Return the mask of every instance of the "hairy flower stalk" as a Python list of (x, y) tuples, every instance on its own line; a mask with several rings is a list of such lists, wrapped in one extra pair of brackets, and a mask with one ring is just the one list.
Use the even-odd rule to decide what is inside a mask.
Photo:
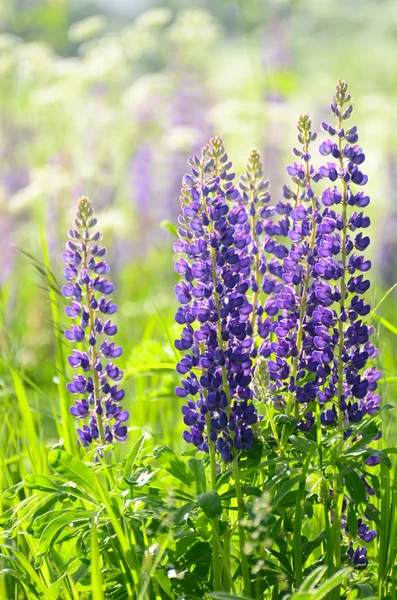
[[(246, 296), (250, 287), (251, 259), (249, 252), (251, 240), (245, 206), (241, 203), (240, 193), (233, 185), (234, 174), (220, 138), (216, 136), (203, 150), (201, 159), (195, 156), (189, 162), (192, 168), (191, 174), (184, 176), (181, 200), (183, 214), (179, 220), (179, 241), (174, 246), (175, 252), (186, 255), (175, 264), (176, 271), (184, 278), (174, 289), (181, 306), (175, 316), (177, 322), (184, 325), (182, 336), (175, 344), (178, 349), (187, 352), (177, 366), (178, 372), (186, 377), (175, 391), (181, 397), (189, 397), (187, 405), (183, 407), (184, 421), (189, 428), (184, 434), (184, 440), (209, 453), (213, 472), (216, 450), (224, 461), (233, 463), (239, 520), (244, 517), (244, 507), (238, 471), (238, 455), (243, 450), (250, 450), (254, 442), (254, 427), (258, 416), (252, 402), (251, 377), (252, 361), (250, 354), (253, 345), (251, 320), (252, 307)], [(249, 576), (247, 560), (244, 554), (244, 531), (239, 523), (240, 548), (245, 590), (249, 593)]]
[(104, 297), (111, 295), (115, 286), (102, 276), (107, 274), (110, 269), (108, 265), (102, 258), (107, 250), (96, 243), (102, 238), (102, 233), (91, 231), (97, 223), (90, 201), (83, 197), (79, 202), (73, 226), (69, 231), (69, 240), (61, 259), (66, 263), (65, 276), (68, 283), (62, 287), (62, 294), (72, 302), (65, 310), (67, 316), (74, 320), (79, 320), (79, 325), (72, 324), (71, 329), (64, 331), (67, 340), (83, 345), (82, 349), (74, 349), (72, 354), (68, 359), (70, 366), (81, 371), (67, 386), (69, 392), (79, 397), (70, 410), (71, 414), (80, 420), (89, 419), (89, 423), (78, 429), (79, 443), (86, 448), (94, 441), (98, 442), (100, 455), (105, 446), (116, 440), (123, 442), (127, 436), (127, 428), (125, 424), (129, 416), (128, 412), (121, 409), (120, 403), (126, 393), (117, 386), (124, 374), (112, 361), (122, 355), (122, 349), (106, 339), (117, 334), (117, 327), (108, 318), (117, 311), (117, 305)]
[[(264, 305), (265, 318), (259, 330), (260, 334), (265, 340), (260, 349), (261, 355), (269, 358), (268, 367), (274, 399), (279, 404), (285, 404), (286, 414), (290, 415), (295, 397), (295, 414), (299, 415), (299, 395), (304, 397), (305, 392), (299, 384), (299, 380), (305, 378), (301, 368), (305, 362), (305, 325), (309, 285), (311, 281), (311, 271), (313, 260), (319, 204), (312, 188), (312, 180), (315, 175), (314, 169), (310, 162), (309, 146), (316, 138), (316, 134), (311, 129), (311, 121), (306, 113), (298, 119), (298, 140), (301, 145), (301, 149), (294, 148), (294, 154), (303, 162), (287, 166), (287, 172), (291, 176), (294, 187), (284, 186), (284, 197), (286, 201), (278, 201), (273, 213), (263, 226), (267, 235), (264, 244), (264, 251), (272, 257), (268, 261), (263, 288), (269, 295)], [(284, 429), (283, 446), (287, 442)]]
[(248, 160), (245, 174), (240, 176), (239, 185), (241, 196), (240, 204), (249, 207), (249, 223), (252, 240), (250, 248), (251, 262), (251, 275), (252, 305), (253, 309), (251, 317), (251, 326), (254, 338), (256, 333), (256, 321), (258, 321), (263, 311), (262, 305), (258, 302), (263, 283), (263, 275), (266, 269), (266, 261), (264, 255), (261, 251), (261, 236), (264, 231), (264, 221), (272, 214), (272, 210), (268, 205), (271, 199), (268, 189), (270, 185), (269, 180), (264, 178), (263, 169), (263, 165), (258, 151), (254, 148), (250, 154)]
[[(183, 209), (179, 230), (180, 241), (174, 245), (175, 252), (187, 255), (175, 264), (176, 271), (185, 278), (174, 288), (181, 306), (175, 316), (177, 323), (185, 325), (181, 338), (174, 343), (178, 349), (186, 352), (177, 367), (179, 373), (187, 376), (176, 390), (178, 396), (192, 398), (183, 410), (185, 424), (191, 429), (184, 433), (184, 439), (207, 453), (211, 440), (224, 461), (231, 462), (238, 452), (251, 449), (254, 441), (253, 425), (258, 421), (255, 409), (251, 402), (252, 392), (250, 388), (252, 361), (249, 354), (253, 344), (250, 317), (252, 307), (247, 298), (249, 288), (250, 266), (249, 246), (251, 238), (245, 227), (248, 217), (244, 207), (238, 205), (239, 191), (232, 185), (233, 175), (220, 138), (214, 138), (209, 146), (204, 148), (202, 159), (191, 158), (192, 173), (184, 178), (181, 200)], [(206, 429), (206, 413), (210, 414), (210, 430)], [(195, 372), (197, 368), (201, 371), (199, 379)]]
[[(344, 123), (351, 115), (353, 110), (347, 84), (339, 80), (331, 108), (337, 119), (336, 127), (323, 122), (323, 127), (336, 141), (329, 139), (319, 146), (321, 154), (329, 155), (338, 160), (318, 169), (320, 176), (340, 183), (340, 187), (326, 188), (322, 195), (324, 205), (341, 204), (338, 227), (341, 234), (334, 232), (332, 241), (338, 245), (339, 263), (332, 260), (330, 264), (336, 267), (334, 279), (340, 282), (340, 287), (334, 286), (340, 310), (333, 315), (338, 327), (333, 336), (335, 357), (330, 380), (331, 384), (326, 391), (325, 402), (336, 396), (336, 403), (322, 414), (324, 424), (337, 425), (340, 435), (338, 454), (342, 452), (344, 438), (350, 438), (349, 423), (359, 422), (367, 415), (372, 416), (379, 408), (380, 398), (376, 394), (377, 382), (382, 374), (374, 368), (364, 369), (369, 359), (376, 359), (377, 351), (369, 340), (373, 328), (366, 325), (363, 319), (371, 311), (363, 296), (370, 286), (370, 282), (363, 277), (372, 265), (362, 254), (356, 254), (355, 250), (361, 252), (368, 247), (371, 239), (360, 232), (353, 236), (356, 231), (369, 226), (370, 220), (361, 212), (354, 211), (349, 217), (348, 207), (365, 208), (369, 203), (369, 197), (356, 190), (356, 186), (364, 186), (369, 178), (359, 170), (366, 156), (357, 144), (358, 139), (357, 126), (345, 129)], [(334, 525), (336, 529), (334, 540), (334, 552), (335, 570), (339, 569), (341, 560), (338, 529), (343, 513), (343, 490), (340, 479), (336, 477), (334, 500)], [(357, 567), (362, 568), (367, 564), (366, 547), (350, 552), (351, 559)], [(366, 461), (368, 466), (378, 464), (378, 457), (373, 456)]]
[[(307, 115), (301, 116), (298, 126), (301, 149), (293, 152), (303, 161), (289, 166), (287, 170), (296, 185), (296, 190), (284, 186), (284, 201), (278, 202), (272, 215), (265, 223), (264, 251), (271, 255), (264, 278), (264, 289), (270, 293), (264, 304), (264, 317), (259, 330), (263, 339), (260, 353), (267, 361), (267, 369), (270, 382), (269, 388), (275, 407), (290, 414), (291, 402), (295, 403), (294, 413), (299, 419), (297, 427), (302, 433), (309, 432), (317, 419), (317, 438), (321, 444), (321, 428), (333, 427), (340, 432), (340, 443), (334, 458), (334, 480), (331, 501), (333, 519), (332, 550), (335, 571), (340, 565), (340, 526), (343, 521), (344, 502), (350, 499), (344, 495), (337, 464), (343, 450), (343, 441), (355, 441), (353, 424), (372, 417), (379, 408), (380, 399), (376, 392), (380, 372), (367, 364), (377, 356), (377, 351), (369, 339), (373, 329), (364, 322), (371, 309), (363, 297), (371, 285), (364, 277), (371, 264), (360, 252), (366, 250), (370, 240), (359, 230), (369, 226), (370, 220), (359, 210), (369, 205), (369, 198), (355, 187), (365, 185), (367, 178), (359, 168), (366, 158), (357, 143), (357, 128), (344, 129), (343, 123), (352, 113), (347, 85), (340, 81), (331, 107), (338, 120), (334, 127), (323, 122), (323, 127), (335, 140), (327, 140), (320, 145), (320, 154), (332, 156), (337, 162), (330, 162), (316, 170), (310, 165), (309, 144), (315, 138)], [(315, 184), (327, 178), (333, 183), (316, 196)], [(360, 550), (352, 560), (358, 567), (366, 552)], [(377, 456), (369, 456), (367, 466), (379, 463)], [(282, 447), (288, 441), (283, 434)]]

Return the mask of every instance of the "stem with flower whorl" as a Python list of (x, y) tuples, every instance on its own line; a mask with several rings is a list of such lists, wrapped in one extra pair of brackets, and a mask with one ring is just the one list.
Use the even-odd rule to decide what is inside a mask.
[[(245, 552), (245, 533), (241, 523), (244, 518), (244, 502), (239, 477), (238, 459), (236, 455), (233, 459), (233, 468), (235, 487), (238, 509), (238, 529), (240, 552), (240, 556), (244, 585), (244, 595), (251, 595), (251, 588), (249, 570), (247, 558)], [(217, 326), (218, 342), (219, 347), (223, 355), (225, 354), (224, 342), (222, 337), (221, 320), (220, 314), (221, 308), (219, 297), (216, 290), (217, 286), (216, 263), (215, 249), (211, 246), (212, 268), (212, 272), (214, 291), (214, 298), (218, 314)], [(231, 399), (226, 370), (226, 365), (222, 364), (222, 373), (223, 387), (228, 401), (227, 413), (230, 418), (230, 403)], [(218, 176), (218, 169), (217, 156), (215, 153), (215, 164), (214, 175)], [(209, 217), (205, 200), (202, 201), (205, 209), (207, 218)]]
[(260, 236), (263, 232), (264, 219), (269, 210), (267, 206), (271, 198), (270, 194), (268, 190), (270, 184), (269, 180), (264, 178), (263, 167), (259, 152), (255, 149), (252, 149), (248, 158), (245, 173), (240, 176), (239, 185), (241, 193), (241, 199), (240, 201), (242, 205), (249, 205), (250, 227), (252, 238), (251, 249), (250, 251), (252, 266), (251, 286), (253, 291), (252, 300), (252, 312), (251, 321), (252, 335), (255, 342), (255, 322), (257, 318), (258, 304), (259, 294), (262, 287), (263, 273), (265, 269), (265, 263), (261, 264), (262, 257), (260, 251)]
[[(90, 305), (90, 292), (88, 283), (84, 284), (87, 305), (89, 313), (89, 326), (91, 332), (95, 330), (95, 320), (93, 310)], [(93, 396), (94, 404), (96, 405), (100, 403), (99, 378), (97, 370), (94, 368), (92, 369), (94, 386)], [(102, 445), (105, 446), (106, 444), (102, 414), (97, 414), (97, 421), (100, 439)], [(86, 245), (84, 245), (83, 254), (83, 261), (84, 269), (88, 271), (88, 255)], [(91, 346), (92, 365), (94, 366), (97, 360), (96, 347), (95, 345)], [(85, 226), (84, 232), (86, 240), (89, 236), (88, 228)]]
[[(179, 219), (180, 227), (178, 231), (180, 239), (174, 246), (176, 252), (188, 256), (175, 264), (176, 271), (186, 278), (174, 288), (181, 306), (175, 316), (178, 323), (185, 325), (181, 339), (175, 342), (177, 349), (188, 351), (177, 366), (178, 372), (187, 376), (176, 390), (178, 396), (199, 396), (197, 401), (191, 400), (182, 408), (185, 424), (191, 428), (183, 434), (186, 441), (207, 452), (218, 451), (223, 461), (231, 464), (241, 450), (251, 450), (255, 439), (252, 426), (257, 420), (256, 408), (250, 401), (252, 397), (250, 386), (252, 370), (252, 359), (250, 353), (252, 345), (250, 318), (252, 307), (246, 296), (250, 286), (251, 259), (249, 252), (251, 237), (247, 226), (248, 216), (239, 192), (232, 184), (235, 174), (230, 172), (231, 165), (220, 137), (215, 137), (203, 150), (201, 159), (195, 156), (188, 161), (192, 167), (191, 173), (183, 178), (181, 201), (183, 212)], [(247, 558), (244, 553), (244, 543), (240, 544), (241, 558), (245, 588), (249, 589), (249, 574)], [(203, 369), (199, 379), (194, 372), (195, 367)], [(241, 489), (236, 491), (241, 511)], [(244, 532), (239, 518), (240, 542)], [(222, 552), (226, 574), (228, 560)], [(198, 326), (193, 329), (194, 321)], [(215, 461), (210, 457), (211, 465)]]
[[(78, 431), (81, 443), (85, 448), (94, 440), (99, 440), (99, 450), (97, 454), (102, 455), (103, 448), (115, 438), (123, 442), (127, 436), (127, 428), (125, 422), (129, 416), (128, 411), (123, 411), (119, 403), (124, 398), (124, 391), (118, 389), (117, 385), (111, 385), (111, 381), (118, 382), (123, 378), (123, 372), (110, 361), (104, 366), (103, 362), (118, 358), (122, 353), (122, 349), (104, 339), (99, 349), (98, 344), (101, 335), (112, 336), (117, 333), (117, 327), (107, 320), (104, 324), (98, 314), (113, 315), (117, 310), (117, 305), (103, 297), (112, 293), (115, 287), (100, 275), (106, 275), (110, 269), (107, 263), (101, 259), (106, 253), (106, 249), (97, 245), (102, 236), (100, 232), (89, 233), (97, 222), (90, 201), (86, 198), (80, 198), (73, 226), (69, 231), (69, 239), (66, 250), (61, 256), (66, 264), (65, 274), (68, 284), (61, 289), (65, 297), (74, 299), (64, 312), (72, 319), (80, 318), (80, 324), (65, 331), (65, 337), (70, 341), (81, 343), (88, 340), (89, 352), (82, 352), (75, 349), (68, 360), (71, 367), (82, 370), (83, 374), (73, 378), (73, 382), (67, 383), (67, 388), (70, 393), (84, 396), (69, 410), (76, 418), (83, 419), (90, 417), (90, 423)], [(112, 430), (105, 422), (115, 421)], [(98, 299), (96, 295), (98, 292), (105, 295)], [(88, 371), (92, 377), (84, 377)]]
[[(334, 364), (330, 379), (332, 395), (322, 397), (322, 401), (335, 398), (333, 407), (322, 414), (322, 425), (337, 425), (339, 440), (333, 456), (333, 502), (334, 522), (332, 528), (332, 542), (333, 564), (330, 571), (337, 571), (341, 565), (340, 546), (340, 529), (344, 497), (341, 476), (337, 469), (337, 462), (343, 450), (344, 440), (352, 435), (352, 430), (345, 427), (345, 423), (356, 423), (361, 421), (365, 415), (371, 416), (379, 409), (380, 397), (374, 395), (381, 373), (373, 367), (360, 373), (369, 359), (377, 357), (377, 349), (368, 341), (372, 332), (362, 318), (369, 314), (370, 307), (361, 296), (370, 288), (370, 281), (364, 279), (364, 275), (356, 275), (357, 271), (364, 273), (370, 269), (371, 263), (362, 255), (357, 256), (353, 250), (365, 251), (371, 240), (360, 233), (354, 237), (349, 233), (369, 226), (371, 220), (362, 213), (353, 212), (348, 218), (348, 206), (366, 207), (371, 200), (361, 192), (352, 192), (351, 185), (364, 186), (369, 178), (358, 167), (366, 160), (363, 151), (356, 143), (358, 139), (357, 127), (343, 128), (343, 121), (351, 117), (353, 106), (344, 107), (351, 99), (346, 82), (339, 80), (330, 109), (338, 119), (336, 127), (323, 122), (321, 127), (332, 136), (337, 136), (337, 143), (329, 139), (321, 144), (320, 151), (323, 155), (332, 155), (339, 163), (329, 163), (319, 169), (319, 176), (334, 182), (340, 179), (342, 190), (328, 188), (323, 191), (322, 200), (326, 207), (341, 203), (342, 209), (339, 215), (335, 215), (341, 235), (337, 234), (331, 239), (334, 244), (334, 255), (340, 257), (338, 262), (329, 263), (334, 269), (334, 280), (340, 282), (340, 289), (336, 285), (334, 299), (339, 305), (339, 314), (335, 310)], [(358, 569), (365, 569), (368, 563), (366, 547), (354, 549), (351, 541), (348, 553), (351, 561)], [(363, 524), (357, 535), (364, 541), (372, 541), (377, 533)], [(379, 463), (379, 457), (371, 456), (366, 461), (366, 465), (373, 466)], [(337, 587), (333, 597), (339, 597)], [(351, 277), (346, 281), (347, 272)], [(343, 139), (347, 143), (342, 147)]]
[[(336, 453), (335, 459), (335, 463), (343, 448), (343, 426), (344, 414), (340, 405), (343, 393), (343, 361), (344, 337), (344, 330), (342, 318), (345, 312), (346, 286), (345, 278), (347, 257), (346, 252), (347, 224), (347, 182), (342, 178), (342, 229), (341, 248), (342, 272), (340, 290), (340, 309), (338, 323), (338, 391), (337, 395), (338, 401), (338, 424), (340, 439)], [(334, 522), (332, 527), (333, 533), (333, 542), (332, 547), (334, 559), (334, 566), (335, 572), (340, 569), (341, 561), (340, 543), (338, 543), (340, 536), (340, 526), (343, 498), (343, 486), (337, 473), (336, 464), (333, 468), (334, 486)], [(338, 104), (339, 111), (338, 126), (338, 133), (342, 128), (342, 123), (343, 105), (351, 98), (349, 93), (346, 97), (347, 84), (346, 89), (342, 88)], [(344, 166), (342, 144), (342, 138), (338, 135), (339, 164), (342, 173)], [(337, 600), (339, 597), (340, 589), (339, 585), (333, 592), (333, 597)]]
[[(303, 325), (306, 312), (307, 300), (307, 292), (311, 276), (310, 265), (310, 255), (313, 251), (315, 243), (316, 225), (315, 217), (316, 203), (314, 195), (311, 196), (312, 213), (312, 227), (309, 246), (308, 257), (301, 296), (301, 303), (298, 324), (296, 344), (296, 354), (293, 360), (291, 372), (291, 379), (295, 382), (300, 354), (302, 349), (303, 331)], [(310, 187), (311, 178), (309, 161), (310, 157), (309, 152), (309, 144), (316, 139), (317, 134), (311, 132), (311, 121), (308, 114), (304, 114), (300, 116), (297, 127), (299, 132), (298, 137), (303, 146), (303, 150), (302, 157), (305, 162), (305, 177), (306, 185)], [(291, 411), (291, 406), (293, 398), (293, 394), (289, 394), (286, 409), (286, 414), (289, 415)], [(295, 406), (295, 416), (299, 417), (299, 405), (296, 401)], [(298, 191), (296, 197), (296, 204), (298, 201)]]

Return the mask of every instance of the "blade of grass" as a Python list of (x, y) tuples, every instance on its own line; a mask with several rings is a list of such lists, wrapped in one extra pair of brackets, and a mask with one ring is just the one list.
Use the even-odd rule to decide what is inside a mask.
[(386, 299), (394, 290), (397, 286), (397, 282), (391, 286), (383, 296), (376, 306), (373, 309), (369, 314), (366, 319), (362, 320), (364, 324), (374, 316), (378, 309)]
[(386, 319), (375, 313), (371, 315), (382, 325), (392, 333), (396, 335), (397, 335), (397, 327), (395, 326)]
[[(63, 341), (59, 330), (55, 326), (56, 357), (55, 366), (60, 378), (58, 385), (58, 390), (60, 402), (60, 409), (62, 426), (61, 427), (65, 448), (69, 452), (74, 452), (76, 445), (71, 441), (75, 438), (70, 417), (69, 409), (70, 403), (65, 388), (67, 379), (66, 374), (66, 367), (63, 352)], [(52, 274), (47, 243), (44, 232), (41, 230), (41, 240), (43, 259), (49, 281), (48, 291), (53, 323), (58, 325), (59, 321), (59, 312), (55, 287), (56, 282)]]
[(39, 438), (36, 431), (31, 409), (23, 383), (19, 374), (17, 371), (10, 367), (10, 372), (13, 380), (15, 392), (17, 399), (26, 434), (26, 449), (31, 458), (32, 465), (34, 465), (35, 470), (45, 472), (46, 468), (42, 461), (43, 454), (40, 448)]

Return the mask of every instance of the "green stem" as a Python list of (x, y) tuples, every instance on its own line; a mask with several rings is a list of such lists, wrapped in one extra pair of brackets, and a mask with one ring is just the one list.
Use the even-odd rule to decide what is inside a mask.
[[(230, 589), (229, 583), (230, 581), (228, 574), (230, 572), (231, 567), (230, 562), (230, 557), (231, 533), (231, 528), (228, 516), (228, 512), (226, 509), (224, 512), (226, 519), (227, 526), (223, 538), (223, 553), (222, 557), (224, 566), (224, 570), (226, 574), (226, 577), (223, 582), (224, 591), (229, 593)], [(235, 592), (234, 583), (233, 582), (232, 588)]]
[[(245, 533), (243, 528), (240, 524), (244, 517), (244, 504), (239, 475), (238, 460), (236, 456), (233, 460), (235, 487), (238, 506), (239, 534), (240, 558), (242, 569), (244, 585), (244, 592), (247, 596), (251, 596), (249, 571), (247, 558), (244, 552), (245, 540)], [(218, 293), (216, 289), (217, 277), (216, 266), (216, 254), (215, 249), (211, 246), (212, 275), (214, 291), (213, 291), (216, 308), (218, 313), (217, 324), (217, 339), (219, 348), (223, 355), (225, 351), (224, 342), (222, 338), (222, 329), (220, 315), (221, 306)], [(227, 400), (227, 413), (229, 419), (232, 410), (230, 405), (231, 399), (227, 376), (226, 365), (222, 365), (222, 381), (223, 387)], [(206, 202), (202, 196), (203, 209), (210, 223)], [(217, 161), (215, 161), (215, 174), (218, 170)], [(208, 439), (210, 435), (210, 428), (208, 431)], [(203, 177), (203, 170), (200, 175)]]
[[(297, 352), (294, 358), (291, 371), (291, 379), (296, 377), (299, 358), (302, 349), (303, 333), (303, 324), (306, 312), (307, 300), (307, 291), (310, 281), (311, 275), (309, 262), (307, 262), (305, 275), (302, 292), (296, 344)], [(312, 228), (309, 247), (309, 255), (313, 250), (315, 242), (316, 228), (315, 214), (316, 206), (315, 199), (312, 197)], [(287, 415), (290, 415), (292, 408), (293, 394), (289, 394), (287, 402), (286, 411)], [(309, 163), (307, 160), (306, 165), (306, 180), (309, 185), (311, 178), (310, 174)], [(297, 402), (295, 408), (295, 416), (299, 417), (299, 404)], [(309, 148), (309, 143), (308, 139), (305, 143), (305, 153), (308, 154)]]
[[(213, 579), (214, 591), (222, 591), (221, 573), (220, 554), (218, 547), (219, 534), (218, 519), (211, 519), (212, 535), (212, 553), (213, 575)], [(208, 435), (208, 440), (211, 474), (211, 489), (216, 490), (216, 461), (214, 444), (210, 439), (210, 435)], [(207, 431), (210, 432), (210, 413), (207, 411), (206, 418)], [(219, 548), (221, 546), (219, 540)]]
[(228, 554), (222, 551), (222, 547), (218, 532), (216, 529), (214, 538), (217, 545), (222, 562), (223, 569), (226, 576), (226, 581), (224, 585), (224, 589), (227, 593), (231, 589), (234, 594), (236, 594), (236, 590), (230, 569), (229, 557), (230, 553)]
[[(334, 568), (335, 572), (339, 570), (341, 565), (340, 542), (340, 528), (341, 508), (343, 501), (343, 488), (342, 483), (338, 475), (336, 463), (343, 449), (343, 413), (340, 407), (340, 403), (343, 392), (343, 366), (344, 330), (342, 316), (345, 311), (345, 306), (346, 286), (345, 275), (347, 259), (346, 247), (347, 229), (347, 184), (343, 179), (342, 184), (342, 227), (341, 250), (342, 272), (340, 288), (341, 299), (340, 302), (340, 311), (338, 325), (338, 394), (337, 398), (338, 404), (338, 427), (340, 439), (336, 449), (333, 462), (334, 496), (333, 550), (334, 558)], [(340, 153), (339, 164), (342, 171), (344, 166), (343, 159), (342, 140), (338, 135), (338, 145)], [(339, 598), (340, 592), (339, 585), (334, 591), (334, 598)], [(339, 116), (338, 131), (342, 126), (342, 120)], [(342, 104), (338, 107), (342, 115)]]
[[(301, 298), (296, 345), (297, 353), (293, 360), (291, 371), (291, 378), (296, 384), (296, 377), (299, 358), (302, 350), (303, 334), (303, 324), (306, 313), (307, 301), (307, 291), (309, 286), (311, 275), (309, 261), (307, 263)], [(315, 215), (316, 203), (313, 197), (311, 201), (312, 207), (312, 228), (309, 246), (309, 256), (313, 249), (315, 244), (316, 226)], [(294, 396), (293, 392), (287, 395), (286, 411), (287, 417), (291, 414)], [(282, 448), (284, 449), (287, 441), (288, 423), (283, 427), (282, 440)], [(307, 183), (310, 184), (311, 179), (309, 162), (307, 161), (305, 174)], [(299, 405), (296, 401), (295, 406), (295, 417), (299, 418)], [(305, 153), (308, 154), (309, 148), (309, 139), (307, 138), (305, 142)], [(297, 205), (300, 186), (298, 186), (296, 197), (296, 205)]]
[(240, 481), (238, 461), (237, 456), (233, 460), (233, 465), (238, 511), (238, 529), (240, 553), (240, 557), (244, 586), (244, 593), (248, 598), (251, 597), (251, 588), (249, 568), (247, 557), (245, 553), (245, 532), (242, 523), (245, 513), (243, 496)]
[(266, 410), (270, 426), (274, 437), (278, 448), (281, 452), (282, 450), (282, 446), (273, 417), (273, 416), (269, 407), (269, 403), (268, 402), (264, 402), (265, 410)]
[(330, 578), (333, 573), (333, 538), (332, 534), (330, 521), (329, 516), (329, 490), (326, 479), (322, 477), (321, 485), (322, 491), (321, 493), (323, 501), (325, 525), (326, 539), (327, 565), (328, 563), (328, 575)]
[(302, 582), (302, 547), (301, 540), (302, 518), (302, 502), (304, 494), (305, 484), (304, 478), (299, 484), (296, 502), (295, 517), (293, 537), (293, 553), (294, 559), (295, 581), (296, 587), (298, 588)]

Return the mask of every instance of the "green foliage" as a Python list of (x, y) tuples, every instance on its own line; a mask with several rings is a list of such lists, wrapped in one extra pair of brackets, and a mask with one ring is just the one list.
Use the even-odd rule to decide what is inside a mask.
[[(206, 129), (223, 130), (240, 167), (247, 153), (241, 134), (278, 160), (278, 142), (298, 92), (309, 89), (314, 110), (318, 110), (317, 98), (343, 66), (347, 77), (364, 92), (359, 110), (370, 120), (375, 152), (393, 164), (395, 149), (390, 130), (395, 97), (395, 5), (389, 0), (376, 12), (371, 1), (322, 3), (206, 2), (193, 12), (181, 1), (156, 9), (130, 21), (85, 15), (85, 8), (68, 2), (36, 2), (21, 9), (7, 0), (0, 7), (6, 33), (0, 35), (1, 135), (0, 199), (2, 210), (0, 316), (0, 600), (125, 600), (242, 599), (242, 575), (238, 552), (238, 505), (232, 468), (217, 469), (213, 490), (208, 456), (187, 451), (180, 436), (183, 428), (179, 400), (175, 398), (177, 350), (173, 346), (174, 281), (171, 254), (179, 192), (171, 180), (185, 171), (181, 156), (197, 150)], [(366, 447), (376, 435), (375, 424), (352, 424), (351, 443), (345, 444), (337, 462), (333, 459), (341, 438), (324, 433), (319, 444), (315, 427), (310, 435), (294, 435), (296, 419), (277, 413), (270, 400), (262, 404), (261, 440), (250, 455), (240, 455), (239, 467), (245, 516), (243, 522), (253, 598), (271, 600), (323, 598), (395, 600), (397, 585), (397, 477), (395, 421), (396, 343), (395, 286), (371, 285), (375, 307), (365, 320), (375, 325), (382, 344), (384, 406), (379, 414), (384, 437), (370, 453)], [(61, 241), (69, 220), (71, 199), (80, 188), (99, 200), (120, 291), (120, 332), (131, 422), (128, 444), (109, 452), (100, 463), (76, 445), (65, 382), (70, 374), (65, 361), (63, 302), (59, 293)], [(377, 530), (377, 541), (368, 544), (370, 565), (365, 573), (345, 568), (331, 576), (327, 549), (339, 541), (330, 519), (335, 507), (330, 491), (338, 483), (350, 499), (346, 517), (351, 537), (357, 533), (357, 515), (365, 512)], [(140, 208), (135, 174), (130, 168), (142, 146), (152, 151), (147, 204)], [(180, 124), (178, 98), (188, 88), (198, 100), (192, 111), (198, 120)], [(20, 189), (9, 193), (8, 178), (26, 167), (28, 176)], [(372, 185), (387, 189), (386, 172), (380, 165), (371, 175)], [(384, 210), (371, 210), (375, 230), (391, 214), (384, 200)], [(380, 457), (380, 466), (369, 469), (364, 464), (370, 454)], [(215, 591), (214, 550), (222, 591)], [(269, 56), (282, 49), (281, 66), (271, 63)], [(280, 454), (282, 433), (289, 434), (287, 450)], [(369, 498), (361, 476), (375, 489)], [(335, 44), (335, 14), (341, 15)], [(341, 547), (342, 563), (347, 566), (346, 547)]]

